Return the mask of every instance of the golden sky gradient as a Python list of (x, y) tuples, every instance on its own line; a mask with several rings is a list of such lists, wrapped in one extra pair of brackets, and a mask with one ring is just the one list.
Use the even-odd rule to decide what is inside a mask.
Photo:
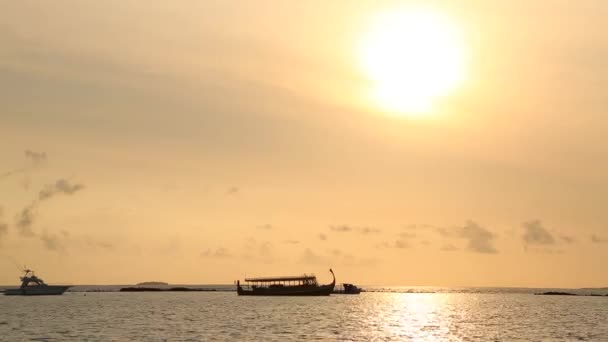
[[(608, 287), (608, 220), (605, 201), (608, 195), (608, 144), (606, 140), (608, 97), (608, 4), (604, 1), (321, 1), (64, 1), (21, 1), (3, 3), (0, 23), (0, 284), (16, 284), (18, 274), (14, 262), (36, 269), (46, 281), (80, 284), (111, 284), (158, 280), (174, 283), (229, 283), (244, 276), (318, 273), (321, 282), (329, 281), (328, 267), (335, 269), (338, 281), (383, 285)], [(361, 67), (359, 47), (378, 13), (422, 7), (448, 19), (460, 33), (466, 58), (466, 76), (457, 87), (437, 98), (425, 115), (393, 115), (369, 98), (374, 83)]]

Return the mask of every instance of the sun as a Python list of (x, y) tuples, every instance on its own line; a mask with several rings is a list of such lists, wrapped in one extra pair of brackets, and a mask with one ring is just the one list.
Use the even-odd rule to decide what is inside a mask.
[(400, 9), (379, 13), (373, 20), (369, 29), (360, 41), (358, 53), (362, 69), (372, 84), (370, 94), (374, 102), (386, 111), (401, 115), (422, 115), (430, 112), (435, 102), (440, 98), (447, 95), (463, 82), (465, 74), (465, 60), (464, 45), (459, 30), (448, 18), (433, 10), (416, 8), (418, 9)]

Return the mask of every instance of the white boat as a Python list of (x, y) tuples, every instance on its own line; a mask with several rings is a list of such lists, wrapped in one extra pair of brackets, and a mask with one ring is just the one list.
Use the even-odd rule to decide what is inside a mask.
[(27, 269), (23, 271), (25, 272), (24, 276), (20, 277), (22, 283), (19, 288), (7, 289), (4, 292), (5, 295), (60, 295), (64, 293), (70, 286), (58, 285), (48, 285), (40, 278), (36, 276), (32, 270)]

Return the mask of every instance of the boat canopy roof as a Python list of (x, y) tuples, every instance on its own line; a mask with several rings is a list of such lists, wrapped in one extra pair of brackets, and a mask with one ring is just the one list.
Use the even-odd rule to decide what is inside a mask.
[(316, 276), (314, 275), (308, 275), (304, 274), (306, 275), (297, 276), (275, 277), (267, 277), (249, 278), (245, 278), (246, 283), (247, 282), (264, 282), (285, 281), (299, 281), (316, 280)]

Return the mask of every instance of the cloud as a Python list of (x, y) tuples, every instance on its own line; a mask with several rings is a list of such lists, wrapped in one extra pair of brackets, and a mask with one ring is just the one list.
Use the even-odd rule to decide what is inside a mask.
[(411, 233), (400, 233), (399, 236), (406, 239), (411, 239), (417, 237), (417, 234)]
[[(488, 254), (494, 254), (499, 252), (493, 245), (493, 242), (496, 236), (495, 234), (472, 220), (468, 220), (464, 227), (447, 228), (443, 227), (427, 226), (438, 234), (447, 239), (466, 239), (468, 242), (466, 249), (473, 252)], [(456, 250), (456, 247), (450, 244), (442, 246), (441, 250), (449, 251)]]
[(239, 192), (241, 190), (238, 187), (234, 186), (232, 187), (230, 187), (226, 192), (227, 195), (233, 195)]
[(84, 185), (80, 184), (71, 184), (69, 180), (63, 179), (59, 179), (53, 184), (48, 185), (43, 189), (39, 192), (39, 200), (46, 200), (51, 198), (58, 193), (62, 193), (67, 195), (71, 195), (75, 193), (80, 190), (84, 189)]
[(23, 153), (25, 153), (25, 157), (31, 161), (33, 165), (37, 166), (47, 161), (47, 156), (45, 152), (35, 152), (28, 149)]
[(39, 166), (45, 163), (47, 159), (46, 152), (35, 152), (27, 149), (24, 153), (26, 158), (31, 161), (31, 166), (24, 167), (11, 170), (0, 174), (0, 179), (6, 178), (16, 174), (24, 173), (30, 168)]
[(320, 240), (325, 241), (327, 240), (327, 235), (326, 235), (322, 233), (321, 232), (318, 236)]
[(54, 234), (48, 234), (45, 230), (40, 237), (40, 238), (43, 243), (44, 247), (48, 250), (53, 251), (63, 251), (64, 249), (64, 244), (63, 244), (58, 236)]
[(16, 222), (16, 227), (20, 235), (26, 237), (31, 237), (35, 236), (34, 231), (33, 233), (32, 226), (34, 221), (36, 206), (36, 202), (33, 202), (22, 210), (20, 214), (17, 215)]
[(340, 232), (349, 232), (353, 231), (353, 228), (349, 226), (343, 225), (339, 226), (330, 226), (329, 229), (333, 231)]
[(287, 244), (298, 244), (301, 242), (297, 240), (284, 240), (283, 242)]
[(498, 252), (492, 244), (495, 237), (493, 233), (473, 221), (469, 220), (464, 227), (459, 229), (459, 236), (468, 240), (467, 249), (471, 251), (480, 253), (493, 254)]
[(568, 244), (571, 244), (576, 242), (576, 239), (574, 237), (566, 236), (560, 236), (560, 239), (564, 242)]
[(103, 248), (101, 249), (111, 250), (115, 249), (115, 245), (112, 243), (105, 241), (100, 241), (87, 236), (83, 239), (88, 248), (89, 247), (96, 248)]
[(534, 220), (523, 223), (524, 231), (523, 239), (524, 245), (539, 246), (544, 246), (553, 245), (556, 243), (556, 239), (553, 236), (548, 230), (543, 227), (541, 221), (537, 220)]
[(243, 249), (244, 253), (242, 257), (249, 260), (256, 260), (265, 263), (270, 263), (274, 262), (274, 247), (271, 242), (267, 241), (257, 241), (255, 238), (251, 237), (246, 240)]
[(389, 242), (385, 241), (377, 245), (376, 244), (376, 248), (390, 248), (401, 249), (405, 249), (410, 247), (410, 244), (406, 240), (398, 239), (394, 242)]
[(304, 264), (321, 265), (326, 265), (330, 264), (330, 258), (314, 253), (310, 248), (306, 248), (301, 256), (299, 260), (299, 262)]
[(268, 224), (263, 224), (265, 225), (261, 225), (256, 227), (257, 229), (266, 230), (271, 230), (275, 228), (272, 225)]
[(591, 242), (594, 243), (608, 243), (608, 239), (606, 238), (604, 238), (594, 234), (592, 234), (590, 238)]
[(336, 232), (355, 232), (363, 234), (378, 233), (382, 232), (381, 231), (381, 230), (377, 228), (367, 227), (355, 227), (347, 225), (336, 225), (334, 226), (330, 226), (329, 229)]
[(379, 261), (374, 258), (358, 258), (341, 250), (337, 249), (326, 250), (325, 253), (318, 253), (309, 248), (305, 248), (297, 262), (303, 264), (328, 266), (335, 265), (339, 265), (353, 267), (366, 267), (376, 265)]
[(0, 239), (3, 235), (7, 235), (8, 231), (8, 224), (4, 223), (0, 223)]
[(203, 257), (224, 258), (228, 258), (232, 257), (231, 253), (225, 248), (224, 247), (220, 247), (213, 251), (210, 249), (204, 250), (206, 251), (201, 252), (201, 256)]
[(395, 240), (394, 248), (402, 249), (409, 248), (410, 246), (406, 241), (402, 240), (397, 240), (396, 242)]
[(460, 250), (457, 247), (452, 244), (448, 244), (450, 243), (443, 245), (440, 250), (443, 251), (455, 251)]
[(12, 176), (12, 175), (24, 172), (27, 169), (23, 168), (19, 168), (21, 169), (17, 169), (6, 172), (2, 174), (0, 174), (0, 179), (6, 178)]

